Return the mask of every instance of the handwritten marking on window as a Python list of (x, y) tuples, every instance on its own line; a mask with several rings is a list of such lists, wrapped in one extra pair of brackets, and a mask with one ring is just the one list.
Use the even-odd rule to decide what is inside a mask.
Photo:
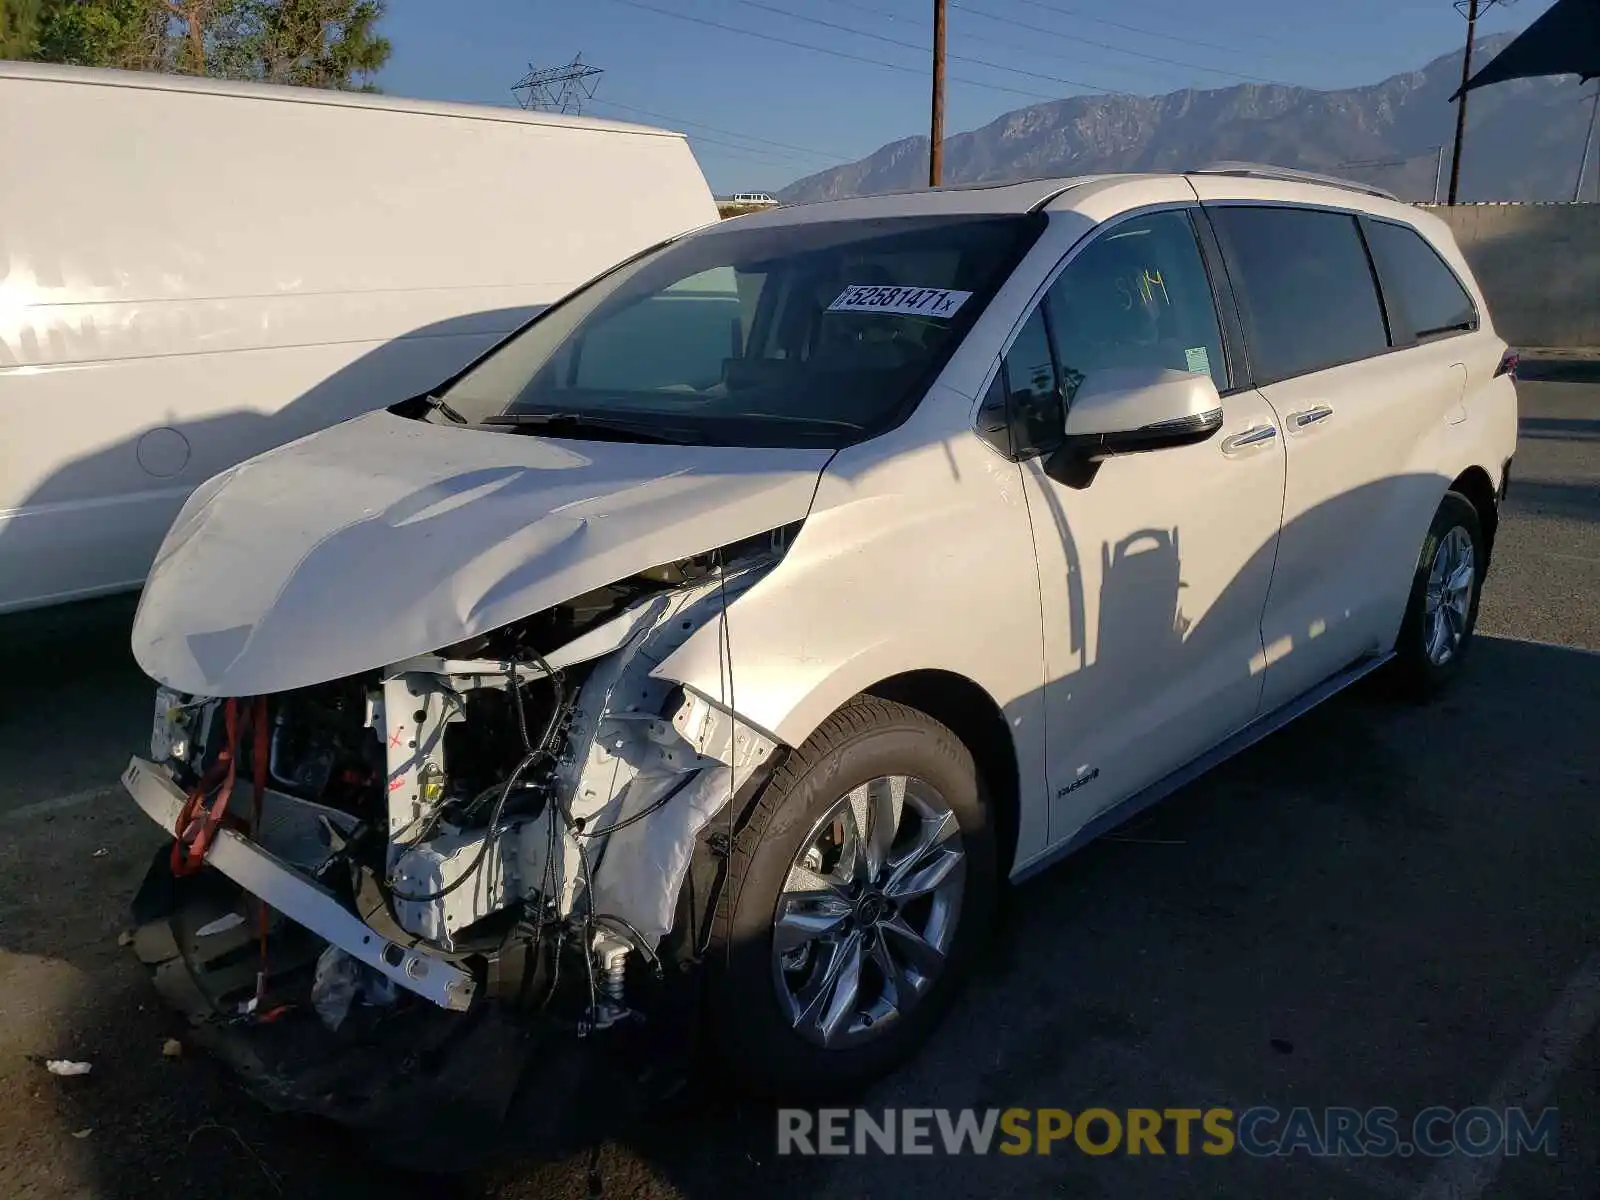
[(1160, 303), (1170, 306), (1171, 302), (1162, 273), (1158, 270), (1147, 268), (1129, 277), (1120, 276), (1115, 280), (1123, 311), (1131, 311), (1136, 302), (1147, 307), (1156, 305), (1158, 294)]

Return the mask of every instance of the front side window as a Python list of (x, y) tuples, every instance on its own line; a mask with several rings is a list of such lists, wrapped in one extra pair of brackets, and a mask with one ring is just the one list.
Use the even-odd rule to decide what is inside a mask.
[(1382, 353), (1390, 346), (1383, 310), (1356, 219), (1352, 215), (1321, 210), (1223, 205), (1210, 210), (1228, 255), (1230, 276), (1239, 298), (1251, 363), (1257, 384), (1264, 385)]
[[(440, 397), (466, 423), (578, 436), (595, 435), (732, 445), (840, 446), (881, 431), (902, 420), (1042, 228), (1042, 217), (986, 215), (894, 218), (711, 230), (659, 248), (621, 266), (552, 308), (459, 377)], [(435, 408), (425, 418), (437, 422), (448, 415)]]
[(1218, 319), (1210, 282), (1187, 212), (1165, 211), (1121, 222), (1088, 246), (1068, 265), (1048, 292), (1050, 327), (1068, 404), (1084, 378), (1096, 369), (1146, 367), (1210, 374), (1220, 393), (1229, 387)]
[(1009, 453), (1013, 458), (1022, 459), (1049, 450), (1060, 440), (1063, 411), (1058, 373), (1053, 358), (1044, 309), (1043, 302), (1032, 312), (1006, 353), (995, 383), (1004, 389), (1001, 406), (991, 402), (990, 407), (1003, 407), (1010, 432)]
[(1423, 341), (1453, 333), (1474, 330), (1477, 326), (1477, 311), (1471, 299), (1451, 269), (1417, 231), (1401, 224), (1372, 220), (1366, 224), (1369, 243), (1388, 297), (1392, 303), (1391, 322), (1403, 315), (1406, 328), (1395, 328), (1397, 342)]
[(983, 435), (1018, 460), (1051, 450), (1060, 442), (1065, 411), (1084, 379), (1098, 369), (1144, 367), (1208, 374), (1221, 392), (1230, 385), (1210, 281), (1187, 212), (1167, 211), (1123, 221), (1095, 239), (1066, 266), (1016, 334), (981, 413)]

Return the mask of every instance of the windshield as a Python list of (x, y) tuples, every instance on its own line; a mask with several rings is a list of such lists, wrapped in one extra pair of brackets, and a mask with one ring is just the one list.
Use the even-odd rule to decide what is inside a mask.
[(1022, 216), (939, 216), (716, 229), (646, 252), (598, 279), (543, 314), (469, 369), (439, 395), (424, 419), (440, 423), (465, 422), (545, 435), (761, 446), (842, 446), (903, 421), (993, 293), (1037, 235), (1041, 222)]

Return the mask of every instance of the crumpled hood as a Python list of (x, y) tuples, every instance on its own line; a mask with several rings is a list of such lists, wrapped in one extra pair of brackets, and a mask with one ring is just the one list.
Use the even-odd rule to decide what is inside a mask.
[(492, 629), (644, 570), (804, 518), (831, 450), (680, 446), (567, 440), (438, 426), (378, 411), (285, 445), (224, 472), (196, 490), (169, 531), (148, 577), (133, 629), (134, 656), (150, 677), (185, 692), (218, 697), (268, 694), (335, 679), (419, 655)]

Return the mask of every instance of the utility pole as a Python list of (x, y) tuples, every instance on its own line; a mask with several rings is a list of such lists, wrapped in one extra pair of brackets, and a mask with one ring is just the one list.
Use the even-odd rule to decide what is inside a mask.
[(1479, 0), (1468, 0), (1467, 21), (1467, 34), (1462, 67), (1462, 91), (1459, 98), (1447, 204), (1454, 206), (1457, 202), (1461, 161), (1466, 119), (1468, 93), (1465, 89), (1470, 78), (1472, 49), (1475, 35), (1475, 26), (1479, 10)]
[(942, 153), (944, 110), (946, 0), (934, 0), (933, 69), (932, 79), (929, 187), (939, 187), (942, 175)]
[(1582, 190), (1591, 148), (1594, 137), (1597, 117), (1600, 117), (1600, 87), (1597, 86), (1580, 164), (1574, 196), (1574, 204), (1582, 201)]
[(1442, 142), (1436, 149), (1437, 154), (1436, 161), (1435, 183), (1433, 191), (1432, 202), (1436, 207), (1440, 201), (1440, 193), (1442, 181), (1444, 145)]

